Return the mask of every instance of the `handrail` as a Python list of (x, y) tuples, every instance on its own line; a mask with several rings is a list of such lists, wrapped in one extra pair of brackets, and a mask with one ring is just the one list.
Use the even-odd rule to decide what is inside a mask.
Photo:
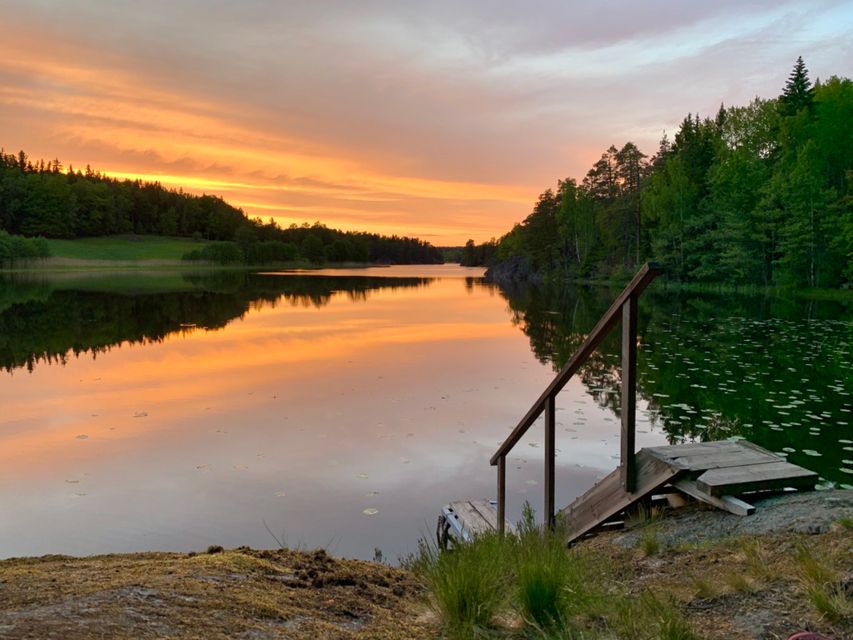
[(498, 522), (502, 531), (505, 517), (505, 457), (544, 411), (546, 415), (546, 429), (545, 448), (546, 464), (545, 501), (546, 521), (552, 524), (554, 515), (554, 400), (556, 396), (585, 362), (615, 325), (621, 313), (623, 321), (623, 417), (622, 440), (623, 485), (629, 490), (632, 483), (634, 419), (636, 344), (636, 304), (639, 296), (651, 281), (663, 272), (658, 263), (648, 262), (641, 267), (631, 281), (614, 301), (567, 363), (547, 387), (491, 458), (489, 464), (498, 466)]

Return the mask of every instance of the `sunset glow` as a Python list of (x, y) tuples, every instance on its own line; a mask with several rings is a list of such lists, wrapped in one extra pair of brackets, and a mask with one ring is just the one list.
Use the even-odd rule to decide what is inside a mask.
[[(802, 53), (816, 77), (851, 71), (850, 8), (836, 3), (719, 3), (708, 7), (661, 2), (660, 11), (607, 11), (594, 16), (563, 3), (537, 3), (523, 10), (476, 2), (464, 7), (436, 2), (428, 8), (381, 2), (356, 10), (345, 4), (311, 7), (254, 3), (212, 11), (203, 3), (150, 3), (142, 7), (44, 1), (2, 5), (5, 54), (0, 62), (0, 146), (82, 169), (87, 165), (116, 178), (144, 179), (192, 192), (218, 194), (253, 217), (273, 218), (282, 226), (318, 221), (335, 228), (415, 235), (442, 246), (499, 236), (527, 215), (539, 192), (567, 176), (581, 177), (605, 148), (631, 139), (651, 155), (663, 130), (673, 131), (686, 112), (712, 113), (720, 104), (745, 103), (755, 94), (777, 95), (792, 61)], [(766, 39), (767, 28), (781, 23), (790, 26), (786, 38)]]

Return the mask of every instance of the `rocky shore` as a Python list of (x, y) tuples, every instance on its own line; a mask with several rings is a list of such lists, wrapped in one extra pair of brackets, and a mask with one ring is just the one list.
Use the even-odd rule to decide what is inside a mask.
[[(441, 637), (439, 621), (429, 606), (429, 595), (412, 572), (376, 563), (333, 558), (323, 552), (211, 548), (201, 553), (147, 553), (77, 558), (58, 556), (0, 560), (0, 638), (212, 638), (268, 638), (415, 639)], [(783, 640), (796, 631), (811, 630), (836, 639), (853, 637), (853, 491), (824, 491), (771, 497), (756, 503), (757, 512), (742, 518), (697, 504), (636, 519), (628, 529), (599, 535), (579, 543), (597, 558), (608, 580), (634, 594), (649, 590), (674, 602), (700, 638), (734, 640)], [(822, 611), (815, 589), (822, 589), (833, 598)], [(590, 620), (590, 638), (610, 638)], [(516, 637), (510, 620), (506, 638), (526, 637), (520, 629)]]

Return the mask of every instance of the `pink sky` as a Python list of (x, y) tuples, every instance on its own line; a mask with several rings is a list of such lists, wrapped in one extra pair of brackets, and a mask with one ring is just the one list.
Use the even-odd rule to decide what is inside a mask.
[(606, 147), (632, 140), (651, 155), (664, 129), (672, 133), (687, 112), (713, 115), (720, 103), (738, 104), (778, 94), (796, 57), (802, 54), (813, 78), (853, 74), (853, 6), (848, 2), (688, 2), (677, 0), (645, 2), (405, 2), (401, 0), (213, 3), (200, 1), (78, 2), (0, 0), (4, 53), (0, 61), (0, 147), (83, 167), (87, 164), (116, 176), (139, 176), (191, 191), (219, 194), (252, 216), (273, 217), (281, 224), (321, 221), (335, 227), (419, 236), (441, 246), (498, 237), (527, 215), (537, 195), (562, 177), (581, 177)]

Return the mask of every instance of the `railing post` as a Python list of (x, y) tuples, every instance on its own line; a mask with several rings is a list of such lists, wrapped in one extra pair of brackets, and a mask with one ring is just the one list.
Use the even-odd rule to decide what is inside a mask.
[(505, 456), (501, 456), (497, 462), (497, 509), (498, 531), (500, 535), (504, 535), (505, 531), (506, 492), (506, 479)]
[(621, 394), (621, 455), (620, 478), (623, 489), (630, 493), (634, 491), (636, 478), (635, 459), (636, 384), (637, 338), (637, 296), (632, 293), (622, 306), (622, 371)]
[(550, 395), (547, 399), (545, 409), (545, 448), (544, 455), (545, 459), (544, 468), (544, 518), (548, 527), (553, 527), (555, 514), (555, 395)]

